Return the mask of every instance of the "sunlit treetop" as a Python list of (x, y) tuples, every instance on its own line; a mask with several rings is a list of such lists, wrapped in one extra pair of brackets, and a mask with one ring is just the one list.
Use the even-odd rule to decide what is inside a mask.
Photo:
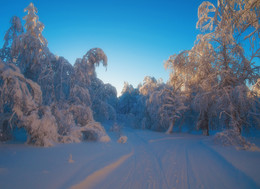
[(27, 12), (27, 15), (22, 18), (26, 21), (25, 25), (26, 31), (35, 37), (40, 39), (41, 43), (43, 44), (47, 44), (47, 43), (46, 39), (42, 36), (42, 32), (44, 28), (44, 24), (39, 21), (39, 17), (35, 14), (39, 12), (38, 11), (36, 7), (35, 7), (33, 3), (30, 3), (24, 10), (24, 12)]

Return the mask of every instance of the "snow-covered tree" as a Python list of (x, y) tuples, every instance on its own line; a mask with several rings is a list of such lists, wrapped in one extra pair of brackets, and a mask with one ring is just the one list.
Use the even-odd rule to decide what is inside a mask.
[(17, 57), (12, 57), (11, 52), (12, 52), (12, 48), (15, 49), (16, 47), (15, 48), (16, 43), (12, 43), (17, 40), (18, 36), (22, 34), (23, 32), (23, 26), (22, 26), (20, 18), (16, 16), (13, 16), (10, 21), (11, 25), (11, 26), (6, 33), (4, 37), (4, 41), (5, 41), (3, 46), (1, 50), (0, 51), (0, 57), (3, 61), (8, 62), (16, 62)]
[(124, 82), (124, 84), (123, 88), (121, 92), (121, 96), (119, 97), (119, 101), (118, 108), (119, 112), (123, 114), (127, 114), (130, 113), (131, 110), (133, 105), (136, 100), (136, 96), (139, 94), (137, 92), (132, 85), (127, 82)]
[(57, 142), (58, 138), (57, 133), (57, 126), (54, 118), (51, 114), (49, 109), (42, 106), (42, 95), (40, 87), (37, 83), (25, 78), (21, 73), (18, 67), (12, 64), (6, 64), (0, 61), (0, 65), (1, 93), (0, 91), (1, 97), (0, 107), (1, 117), (1, 134), (3, 138), (7, 133), (15, 127), (21, 128), (22, 126), (27, 131), (28, 135), (28, 143), (32, 143), (37, 145), (46, 146), (50, 146), (53, 142)]
[(109, 84), (104, 84), (100, 79), (96, 78), (94, 80), (93, 78), (90, 87), (90, 91), (92, 102), (92, 107), (91, 105), (94, 114), (94, 118), (97, 120), (101, 121), (108, 120), (116, 121), (117, 117), (116, 115), (117, 97), (117, 93), (116, 88)]
[(15, 61), (14, 63), (18, 66), (23, 74), (28, 78), (32, 79), (33, 81), (38, 82), (39, 75), (42, 71), (50, 68), (50, 63), (48, 58), (49, 56), (49, 51), (47, 47), (47, 41), (42, 35), (42, 31), (44, 27), (42, 23), (39, 22), (39, 18), (36, 14), (37, 10), (31, 2), (30, 4), (25, 10), (28, 14), (24, 17), (25, 23), (26, 32), (21, 34), (13, 39), (10, 59)]
[[(172, 118), (170, 122), (170, 126), (169, 131), (171, 131), (171, 129), (174, 125), (176, 118), (183, 117), (183, 123), (185, 119), (188, 121), (193, 119), (193, 125), (196, 121), (191, 114), (193, 112), (193, 108), (192, 103), (193, 105), (194, 97), (198, 94), (199, 86), (199, 82), (201, 81), (201, 77), (199, 78), (198, 72), (200, 71), (199, 66), (201, 62), (200, 59), (201, 55), (193, 50), (189, 50), (191, 51), (186, 50), (179, 54), (175, 54), (169, 57), (169, 58), (165, 63), (165, 68), (170, 70), (170, 77), (168, 82), (169, 88), (165, 91), (168, 97), (166, 99), (165, 103), (166, 107), (171, 107), (170, 110), (172, 109), (173, 111), (171, 115)], [(202, 73), (201, 73), (201, 75), (207, 75)], [(205, 67), (202, 64), (201, 67)], [(194, 124), (192, 127), (195, 128)], [(180, 107), (180, 111), (178, 110)], [(185, 118), (184, 116), (185, 113)]]
[(164, 114), (164, 115), (161, 113), (162, 111), (161, 107), (163, 106), (163, 102), (164, 100), (160, 90), (154, 90), (150, 95), (146, 97), (145, 110), (145, 128), (154, 130), (159, 131), (166, 131), (169, 126), (170, 120), (168, 116), (169, 115)]
[(252, 88), (252, 90), (259, 99), (260, 97), (260, 77)]
[[(139, 85), (139, 92), (141, 96), (140, 99), (144, 102), (143, 105), (144, 107), (141, 109), (143, 109), (142, 114), (140, 117), (141, 122), (142, 124), (142, 128), (145, 128), (159, 131), (163, 131), (167, 129), (169, 125), (169, 119), (168, 115), (166, 116), (162, 116), (161, 112), (161, 108), (163, 104), (162, 90), (164, 90), (165, 85), (162, 81), (162, 79), (160, 79), (156, 80), (154, 77), (146, 76), (143, 81), (143, 83)], [(142, 106), (142, 102), (140, 105)]]
[(78, 102), (85, 103), (92, 108), (95, 118), (99, 120), (104, 120), (102, 119), (111, 120), (116, 120), (116, 113), (115, 109), (117, 96), (116, 89), (109, 84), (104, 84), (101, 80), (97, 78), (95, 70), (95, 66), (99, 66), (101, 62), (106, 68), (107, 64), (107, 58), (105, 54), (102, 49), (98, 48), (93, 48), (88, 51), (83, 57), (82, 59), (77, 59), (74, 68), (74, 72), (72, 76), (71, 83), (71, 93), (77, 93), (77, 95), (73, 94), (69, 95), (76, 100), (80, 95), (83, 99)]
[(176, 87), (178, 86), (174, 86), (172, 87), (164, 88), (160, 94), (162, 99), (163, 100), (162, 105), (159, 111), (160, 112), (160, 116), (164, 118), (165, 116), (170, 123), (166, 132), (168, 134), (172, 133), (174, 127), (177, 119), (180, 119), (183, 115), (184, 111), (188, 108), (187, 107), (184, 103), (185, 103), (185, 96), (181, 93), (180, 88)]
[(122, 95), (125, 93), (130, 93), (134, 92), (134, 87), (130, 84), (128, 82), (124, 82), (124, 84), (123, 88), (121, 92), (121, 96)]
[[(231, 0), (218, 0), (218, 4), (216, 8), (212, 3), (204, 2), (199, 6), (198, 13), (199, 18), (197, 25), (202, 31), (206, 31), (203, 37), (207, 39), (214, 49), (214, 59), (213, 63), (218, 77), (218, 84), (217, 88), (218, 96), (218, 106), (222, 114), (225, 114), (226, 126), (234, 128), (241, 132), (242, 126), (245, 124), (248, 110), (251, 103), (251, 98), (248, 98), (248, 90), (246, 86), (247, 83), (254, 84), (259, 76), (259, 67), (254, 66), (255, 60), (260, 57), (259, 39), (260, 29), (259, 31), (260, 21), (260, 17), (259, 12), (260, 2), (256, 0), (249, 1)], [(243, 50), (249, 43), (250, 49)]]
[(84, 55), (82, 59), (77, 59), (74, 65), (75, 69), (75, 74), (81, 79), (83, 79), (79, 82), (91, 84), (89, 83), (91, 82), (91, 78), (95, 78), (96, 77), (95, 66), (99, 66), (100, 62), (101, 64), (102, 62), (103, 66), (107, 67), (107, 57), (101, 48), (92, 48)]
[(153, 89), (156, 89), (161, 82), (161, 80), (159, 81), (157, 81), (154, 77), (146, 76), (143, 81), (143, 84), (139, 87), (139, 91), (142, 95), (146, 96), (150, 94), (155, 90)]
[[(5, 62), (0, 62), (1, 95), (0, 108), (0, 140), (6, 140), (11, 138), (14, 127), (23, 128), (26, 130), (28, 137), (28, 143), (43, 146), (50, 146), (54, 143), (59, 142), (78, 142), (82, 140), (91, 140), (110, 141), (102, 125), (94, 121), (92, 107), (96, 99), (100, 98), (102, 107), (109, 107), (115, 118), (115, 110), (108, 103), (116, 95), (112, 86), (104, 85), (103, 82), (98, 82), (100, 91), (95, 88), (95, 81), (101, 81), (96, 78), (95, 67), (101, 63), (107, 67), (107, 58), (105, 54), (101, 49), (97, 48), (92, 49), (85, 54), (82, 59), (78, 59), (74, 67), (63, 57), (54, 56), (49, 50), (47, 46), (47, 41), (42, 35), (44, 25), (40, 22), (36, 14), (37, 10), (32, 3), (24, 10), (28, 14), (24, 17), (26, 31), (24, 34), (19, 18), (15, 17), (12, 18), (12, 26), (7, 32), (5, 38), (6, 42), (1, 50), (0, 59), (3, 58)], [(106, 96), (106, 92), (111, 93)]]
[(198, 113), (198, 118), (196, 126), (197, 129), (203, 130), (205, 135), (209, 135), (210, 126), (213, 126), (213, 118), (216, 117), (215, 109), (214, 104), (216, 100), (216, 92), (218, 84), (217, 74), (214, 65), (214, 50), (212, 46), (207, 39), (202, 35), (198, 35), (198, 37), (193, 48), (189, 52), (189, 56), (192, 62), (195, 62), (194, 73), (192, 82), (190, 85), (190, 92), (189, 92), (193, 99), (191, 100), (192, 106)]
[(145, 119), (145, 114), (144, 116), (145, 108), (145, 102), (146, 98), (142, 95), (139, 93), (139, 89), (134, 87), (130, 84), (128, 82), (124, 82), (124, 86), (121, 95), (118, 99), (117, 111), (118, 115), (118, 119), (120, 119), (128, 122), (128, 125), (130, 125), (135, 128), (145, 128), (145, 123), (144, 125)]
[(175, 107), (166, 105), (170, 98), (167, 92), (171, 87), (163, 83), (161, 79), (156, 80), (154, 77), (146, 76), (143, 81), (138, 87), (139, 88), (134, 88), (126, 82), (123, 89), (122, 94), (119, 98), (118, 105), (118, 113), (124, 116), (124, 120), (128, 120), (135, 128), (149, 129), (159, 131), (166, 131), (170, 126), (171, 121), (174, 116), (175, 120), (177, 116), (182, 110), (181, 104), (177, 104), (177, 102), (181, 101), (182, 97), (176, 95), (170, 100), (176, 101), (174, 105)]
[[(259, 76), (259, 67), (255, 66), (255, 61), (259, 57), (259, 10), (260, 2), (256, 0), (249, 1), (231, 0), (218, 0), (217, 6), (207, 1), (203, 2), (198, 9), (198, 18), (197, 27), (200, 28), (202, 33), (198, 35), (197, 39), (194, 46), (191, 50), (184, 51), (179, 54), (171, 56), (166, 63), (166, 67), (172, 71), (170, 79), (170, 83), (177, 79), (182, 85), (181, 90), (188, 98), (192, 105), (190, 108), (195, 109), (198, 113), (197, 127), (203, 130), (209, 131), (209, 124), (214, 122), (215, 117), (220, 118), (219, 123), (226, 126), (223, 127), (237, 129), (240, 133), (243, 125), (247, 125), (248, 113), (254, 104), (255, 100), (249, 95), (249, 91), (246, 84), (254, 84)], [(246, 47), (250, 47), (245, 50)]]
[(35, 14), (39, 12), (38, 11), (36, 7), (35, 7), (33, 3), (31, 3), (24, 9), (24, 13), (25, 12), (29, 13), (22, 19), (24, 19), (26, 23), (25, 24), (26, 32), (33, 36), (41, 41), (42, 44), (46, 44), (47, 43), (46, 39), (42, 36), (42, 32), (44, 28), (44, 24), (39, 21), (39, 17)]

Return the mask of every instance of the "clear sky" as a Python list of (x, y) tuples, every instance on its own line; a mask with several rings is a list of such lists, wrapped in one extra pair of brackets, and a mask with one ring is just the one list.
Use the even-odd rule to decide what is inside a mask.
[(101, 66), (97, 69), (98, 77), (106, 83), (110, 83), (117, 88), (119, 94), (120, 94), (125, 80), (135, 87), (143, 80), (145, 76), (154, 76), (156, 79), (161, 78), (166, 82), (169, 76), (163, 65), (170, 55), (189, 49), (193, 46), (198, 30), (196, 29), (197, 13), (197, 9), (203, 0), (95, 0), (55, 0), (51, 1), (45, 0), (0, 0), (1, 9), (0, 14), (0, 46), (2, 46), (4, 34), (10, 26), (9, 23), (10, 18), (15, 15), (21, 18), (25, 16), (24, 9), (31, 1), (38, 9), (39, 20), (46, 26), (43, 32), (44, 37), (48, 40), (48, 47), (54, 54), (65, 57), (73, 65), (77, 57), (80, 58), (90, 49), (96, 47), (102, 48), (108, 57), (108, 66), (107, 70)]

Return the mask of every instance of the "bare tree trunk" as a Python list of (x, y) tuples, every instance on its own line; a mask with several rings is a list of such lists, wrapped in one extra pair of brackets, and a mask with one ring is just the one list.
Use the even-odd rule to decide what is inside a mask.
[(203, 135), (209, 136), (209, 124), (208, 113), (209, 112), (205, 111), (204, 112), (200, 114), (198, 123), (197, 124), (197, 128), (203, 131)]
[(238, 117), (240, 116), (236, 116), (237, 112), (233, 111), (232, 110), (231, 117), (231, 124), (232, 128), (236, 129), (241, 136), (242, 128), (242, 124)]
[(205, 112), (204, 117), (205, 122), (206, 136), (209, 136), (209, 123), (208, 116), (208, 112)]
[(171, 123), (171, 124), (167, 131), (166, 130), (166, 134), (168, 134), (172, 133), (173, 127), (175, 123), (175, 118)]

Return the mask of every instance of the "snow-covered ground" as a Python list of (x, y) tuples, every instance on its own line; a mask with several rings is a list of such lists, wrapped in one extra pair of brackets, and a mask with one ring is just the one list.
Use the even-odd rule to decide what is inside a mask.
[(0, 144), (0, 188), (6, 189), (17, 188), (42, 188), (46, 189), (59, 188), (71, 188), (75, 189), (86, 188), (98, 188), (125, 189), (129, 188), (134, 189), (154, 188), (158, 189), (187, 188), (243, 188), (247, 189), (252, 188), (260, 188), (260, 152), (239, 151), (232, 147), (224, 147), (216, 145), (212, 142), (212, 137), (206, 137), (198, 135), (182, 134), (174, 134), (168, 135), (161, 133), (144, 130), (135, 130), (128, 128), (124, 128), (122, 133), (128, 137), (127, 143), (123, 144), (117, 143), (117, 134), (113, 132), (108, 132), (112, 140), (110, 143), (87, 142), (75, 144), (58, 144), (53, 147), (47, 148), (29, 146), (24, 144)]

